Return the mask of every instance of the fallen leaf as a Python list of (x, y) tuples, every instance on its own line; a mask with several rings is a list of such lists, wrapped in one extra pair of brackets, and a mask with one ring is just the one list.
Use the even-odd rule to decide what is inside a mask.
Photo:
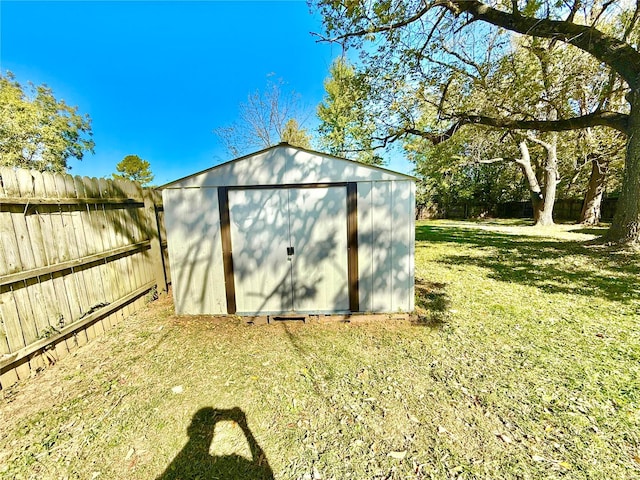
[(563, 461), (564, 462), (559, 462), (559, 465), (564, 468), (568, 470), (569, 470), (573, 467), (568, 463)]
[(322, 480), (322, 477), (320, 473), (314, 465), (313, 470), (313, 480)]
[(391, 457), (395, 459), (401, 460), (405, 458), (407, 454), (407, 451), (405, 450), (403, 451), (395, 451), (389, 452), (387, 456)]
[(498, 432), (494, 432), (495, 436), (504, 442), (505, 443), (509, 444), (513, 443), (513, 441), (508, 435)]
[(135, 452), (134, 448), (130, 448), (125, 458), (125, 462), (126, 461), (130, 460), (133, 455)]

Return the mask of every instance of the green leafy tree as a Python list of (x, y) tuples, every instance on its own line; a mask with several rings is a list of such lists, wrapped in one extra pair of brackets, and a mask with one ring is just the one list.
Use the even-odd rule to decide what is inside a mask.
[(77, 107), (71, 107), (62, 100), (56, 100), (51, 89), (45, 85), (23, 87), (10, 72), (0, 78), (0, 165), (34, 169), (40, 171), (65, 172), (68, 168), (68, 160), (73, 157), (81, 161), (85, 152), (93, 152), (94, 144), (92, 137), (90, 118), (79, 114)]
[[(610, 240), (622, 243), (640, 243), (640, 99), (639, 2), (602, 2), (595, 0), (573, 0), (568, 2), (515, 0), (511, 1), (454, 0), (429, 2), (415, 0), (319, 0), (318, 4), (331, 40), (359, 48), (368, 72), (375, 84), (377, 97), (387, 101), (385, 121), (389, 127), (381, 138), (388, 142), (414, 135), (436, 142), (447, 140), (466, 125), (481, 124), (493, 127), (541, 133), (577, 130), (602, 126), (618, 130), (627, 136), (625, 164), (617, 212), (608, 235)], [(432, 129), (423, 129), (417, 122), (415, 100), (435, 93), (446, 99), (451, 84), (440, 82), (432, 72), (449, 71), (449, 65), (460, 66), (459, 76), (465, 76), (469, 64), (495, 35), (502, 40), (497, 56), (514, 39), (532, 37), (575, 47), (595, 59), (609, 77), (619, 78), (623, 91), (627, 104), (623, 111), (600, 101), (591, 108), (574, 102), (567, 111), (559, 108), (557, 117), (539, 117), (537, 109), (518, 116), (481, 110), (443, 111), (435, 101), (439, 123)], [(552, 136), (544, 138), (537, 138), (550, 146), (557, 145)], [(544, 87), (550, 91), (562, 84), (555, 80)], [(539, 97), (540, 108), (546, 108), (546, 97)], [(567, 78), (577, 86), (580, 80)]]
[(290, 145), (306, 149), (311, 149), (311, 135), (304, 129), (299, 127), (298, 123), (295, 119), (291, 118), (286, 123), (283, 129), (281, 140), (282, 142), (286, 142)]
[(339, 56), (330, 67), (330, 77), (325, 80), (324, 85), (326, 93), (322, 103), (318, 106), (317, 113), (321, 123), (318, 129), (320, 146), (333, 155), (349, 158), (368, 164), (379, 165), (383, 163), (382, 157), (376, 154), (373, 147), (375, 124), (365, 112), (366, 106), (365, 102), (368, 92), (365, 77), (358, 75), (353, 67), (343, 58)]
[(114, 179), (123, 179), (136, 182), (144, 186), (148, 184), (153, 180), (154, 176), (151, 171), (149, 162), (136, 155), (126, 155), (123, 160), (116, 165), (117, 173), (112, 174)]
[(483, 160), (495, 158), (497, 152), (503, 155), (513, 155), (517, 153), (512, 142), (508, 142), (500, 132), (480, 127), (464, 129), (449, 140), (435, 145), (417, 136), (403, 143), (408, 157), (415, 165), (415, 174), (422, 179), (422, 202), (433, 206), (432, 210), (438, 210), (439, 214), (446, 216), (461, 205), (468, 204), (479, 207), (475, 214), (492, 212), (498, 204), (503, 202), (525, 200), (528, 189), (516, 162), (506, 162), (484, 163)]
[[(433, 130), (437, 122), (427, 123), (438, 117), (451, 118), (458, 112), (480, 112), (496, 117), (554, 119), (571, 115), (573, 110), (587, 112), (603, 104), (625, 111), (618, 77), (607, 74), (591, 56), (572, 46), (544, 39), (525, 37), (511, 40), (509, 45), (501, 45), (498, 36), (487, 37), (484, 52), (475, 52), (473, 57), (461, 55), (455, 61), (443, 62), (427, 77), (436, 84), (446, 85), (446, 92), (434, 96), (423, 108), (423, 130)], [(581, 222), (591, 224), (598, 223), (602, 195), (607, 184), (615, 179), (618, 162), (614, 161), (617, 152), (624, 150), (619, 141), (620, 133), (615, 130), (595, 127), (563, 132), (540, 132), (506, 129), (509, 135), (469, 125), (458, 130), (447, 142), (458, 148), (457, 154), (438, 159), (449, 150), (439, 145), (430, 149), (426, 139), (419, 143), (409, 137), (404, 141), (406, 150), (417, 152), (410, 156), (418, 162), (432, 161), (432, 166), (418, 166), (418, 170), (438, 177), (439, 171), (475, 172), (468, 180), (481, 182), (483, 191), (490, 187), (484, 173), (492, 171), (498, 176), (503, 168), (499, 163), (512, 163), (519, 167), (529, 189), (536, 223), (540, 225), (552, 224), (555, 197), (586, 197)], [(417, 146), (430, 154), (420, 156)], [(591, 174), (587, 180), (586, 175), (590, 165)], [(468, 185), (477, 191), (479, 185)], [(476, 192), (475, 201), (481, 202)], [(448, 196), (439, 194), (441, 200)]]

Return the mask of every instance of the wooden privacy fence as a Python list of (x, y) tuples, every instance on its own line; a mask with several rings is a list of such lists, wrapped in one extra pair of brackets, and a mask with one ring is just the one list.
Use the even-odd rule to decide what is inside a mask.
[(104, 332), (145, 304), (147, 296), (166, 291), (170, 279), (164, 239), (164, 217), (160, 192), (142, 188), (133, 182), (91, 178), (0, 167), (0, 389), (5, 388), (56, 361), (70, 351)]

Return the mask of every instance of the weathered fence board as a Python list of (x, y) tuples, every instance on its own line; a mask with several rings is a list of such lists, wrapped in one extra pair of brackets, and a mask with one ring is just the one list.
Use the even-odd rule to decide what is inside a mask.
[(159, 192), (144, 190), (136, 183), (39, 172), (1, 167), (0, 172), (0, 388), (4, 388), (57, 360), (75, 348), (97, 337), (145, 304), (144, 294), (156, 286), (159, 293), (166, 292), (169, 276), (164, 237), (164, 217)]

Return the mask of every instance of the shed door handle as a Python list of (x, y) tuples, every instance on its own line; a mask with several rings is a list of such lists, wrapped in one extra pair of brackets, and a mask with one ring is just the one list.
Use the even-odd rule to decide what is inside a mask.
[(291, 256), (294, 255), (294, 247), (287, 247), (287, 255)]

